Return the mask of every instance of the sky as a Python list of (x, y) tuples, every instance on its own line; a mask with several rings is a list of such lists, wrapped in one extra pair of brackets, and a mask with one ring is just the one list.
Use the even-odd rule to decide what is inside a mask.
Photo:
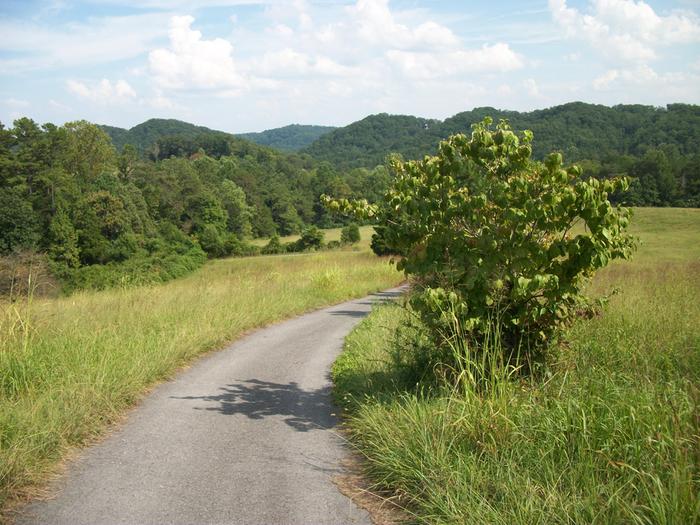
[(675, 102), (700, 103), (700, 0), (522, 0), (518, 1), (356, 0), (82, 0), (0, 0), (0, 121), (6, 126), (20, 116), (58, 124), (79, 119), (128, 128), (150, 118), (174, 118), (230, 132), (260, 131), (293, 123), (342, 126), (375, 113), (407, 114), (440, 119), (480, 106), (527, 111), (578, 100), (606, 105), (641, 104), (660, 106)]

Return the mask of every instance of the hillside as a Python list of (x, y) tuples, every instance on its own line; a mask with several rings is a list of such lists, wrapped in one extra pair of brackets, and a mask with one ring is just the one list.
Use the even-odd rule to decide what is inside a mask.
[(676, 147), (681, 155), (695, 154), (700, 148), (700, 105), (672, 104), (665, 108), (637, 105), (621, 105), (612, 107), (576, 102), (546, 109), (529, 112), (507, 111), (484, 107), (457, 114), (443, 121), (427, 120), (409, 116), (384, 114), (374, 115), (324, 135), (302, 151), (320, 160), (327, 161), (340, 168), (373, 167), (383, 162), (387, 154), (396, 152), (407, 158), (417, 158), (434, 151), (438, 141), (458, 132), (468, 132), (472, 123), (482, 120), (485, 115), (495, 119), (507, 118), (515, 129), (531, 129), (535, 134), (534, 155), (538, 158), (553, 150), (562, 151), (568, 161), (589, 160), (601, 160), (614, 155), (642, 155), (648, 148), (668, 144)]
[(204, 134), (212, 134), (223, 137), (232, 138), (231, 134), (173, 119), (150, 119), (127, 130), (122, 128), (104, 125), (98, 126), (109, 135), (118, 151), (121, 151), (126, 144), (131, 144), (141, 153), (145, 152), (161, 138), (174, 136), (192, 138)]
[(256, 133), (250, 133), (238, 134), (237, 136), (261, 145), (269, 146), (284, 151), (297, 151), (308, 146), (322, 136), (332, 131), (337, 128), (326, 126), (306, 125), (293, 124), (279, 128), (271, 129)]
[[(103, 125), (99, 127), (109, 135), (118, 151), (121, 151), (126, 144), (131, 144), (141, 153), (148, 152), (160, 139), (176, 137), (188, 140), (194, 140), (205, 135), (213, 139), (220, 139), (231, 140), (235, 135), (174, 119), (150, 119), (129, 129)], [(308, 146), (322, 136), (336, 129), (335, 127), (293, 124), (284, 127), (272, 129), (257, 133), (250, 133), (236, 134), (235, 137), (283, 151), (293, 152)]]
[(389, 153), (398, 152), (408, 158), (417, 158), (428, 152), (433, 151), (434, 147), (443, 136), (440, 128), (442, 122), (403, 115), (390, 115), (383, 113), (376, 115), (372, 115), (349, 125), (335, 130), (323, 136), (301, 152), (309, 154), (318, 160), (327, 161), (341, 169), (361, 167), (372, 167), (382, 164)]

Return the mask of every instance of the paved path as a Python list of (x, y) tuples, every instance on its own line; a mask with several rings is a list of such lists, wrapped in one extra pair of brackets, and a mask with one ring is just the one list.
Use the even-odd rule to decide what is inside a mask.
[(172, 381), (160, 385), (129, 416), (125, 423), (102, 443), (85, 450), (53, 488), (56, 498), (29, 504), (15, 521), (19, 524), (234, 524), (370, 524), (369, 515), (340, 493), (330, 480), (341, 471), (339, 462), (347, 452), (334, 430), (337, 420), (331, 407), (329, 369), (350, 329), (370, 311), (372, 302), (399, 294), (396, 289), (294, 318), (251, 334), (221, 351), (207, 356)]

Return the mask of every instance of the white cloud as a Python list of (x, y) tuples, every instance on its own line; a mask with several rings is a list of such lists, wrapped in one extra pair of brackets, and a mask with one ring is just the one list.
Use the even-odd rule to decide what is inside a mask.
[(383, 87), (406, 89), (406, 82), (411, 80), (434, 81), (463, 78), (467, 75), (504, 73), (524, 67), (524, 58), (503, 41), (468, 47), (447, 27), (425, 17), (417, 18), (415, 12), (390, 10), (388, 0), (358, 0), (352, 6), (335, 8), (334, 13), (345, 17), (330, 19), (303, 0), (266, 5), (265, 18), (270, 21), (266, 29), (255, 32), (242, 26), (235, 28), (233, 36), (244, 48), (234, 55), (234, 42), (221, 38), (210, 39), (192, 27), (196, 22), (192, 16), (173, 16), (170, 21), (169, 45), (149, 52), (149, 71), (155, 86), (165, 93), (175, 91), (209, 90), (214, 96), (230, 98), (260, 90), (291, 97), (342, 95), (366, 93)]
[(528, 78), (523, 82), (523, 86), (530, 97), (537, 97), (541, 96), (540, 90), (536, 80), (532, 78)]
[(523, 67), (523, 62), (519, 56), (511, 50), (507, 44), (500, 43), (493, 45), (484, 45), (481, 49), (469, 50), (458, 50), (441, 53), (417, 52), (394, 50), (387, 51), (386, 56), (394, 63), (408, 76), (414, 78), (430, 79), (467, 73), (498, 72), (508, 72)]
[(286, 48), (280, 51), (267, 53), (256, 61), (255, 73), (266, 77), (313, 76), (324, 76), (345, 77), (360, 72), (350, 67), (344, 66), (327, 57), (321, 56), (313, 57), (290, 48)]
[(4, 104), (9, 107), (15, 109), (26, 108), (30, 106), (30, 102), (22, 99), (11, 98), (4, 99)]
[(66, 83), (67, 89), (72, 93), (80, 97), (102, 104), (120, 103), (132, 99), (136, 98), (136, 93), (132, 87), (124, 80), (120, 79), (113, 84), (107, 79), (103, 79), (92, 87), (82, 82), (74, 80), (68, 80)]
[(354, 20), (358, 27), (358, 35), (364, 42), (394, 49), (435, 49), (454, 48), (459, 46), (459, 40), (453, 32), (448, 28), (432, 21), (426, 21), (414, 28), (397, 22), (388, 5), (388, 0), (358, 0), (356, 4), (347, 8), (347, 11)]
[(18, 55), (17, 57), (0, 59), (0, 73), (11, 75), (38, 69), (43, 71), (65, 67), (108, 63), (114, 61), (132, 58), (144, 53), (152, 46), (154, 41), (165, 33), (164, 28), (168, 18), (167, 14), (157, 13), (131, 16), (94, 18), (84, 23), (70, 23), (57, 28), (32, 22), (20, 21), (7, 18), (0, 21), (0, 32), (3, 36), (0, 42), (0, 50)]
[(162, 90), (156, 90), (154, 96), (145, 101), (150, 106), (156, 109), (175, 109), (177, 106), (174, 101), (167, 97), (163, 95)]
[(244, 81), (233, 59), (233, 47), (229, 41), (219, 38), (208, 40), (203, 39), (201, 32), (190, 28), (195, 19), (190, 16), (176, 16), (171, 18), (169, 34), (170, 49), (157, 49), (149, 53), (149, 67), (155, 81), (161, 88), (178, 89), (229, 89), (242, 87)]
[[(419, 20), (412, 12), (391, 11), (388, 0), (358, 0), (355, 4), (344, 8), (345, 20), (311, 26), (311, 16), (306, 17), (308, 23), (302, 23), (309, 11), (306, 2), (299, 1), (271, 6), (266, 13), (273, 23), (266, 33), (283, 48), (268, 51), (260, 61), (250, 61), (249, 68), (251, 75), (278, 76), (289, 73), (325, 76), (346, 76), (349, 82), (357, 83), (359, 79), (380, 79), (384, 82), (401, 81), (407, 79), (423, 79), (428, 80), (474, 73), (502, 73), (523, 67), (523, 59), (504, 42), (489, 43), (473, 49), (467, 48), (451, 29), (432, 20), (426, 20), (423, 11)], [(285, 24), (295, 22), (297, 29)], [(275, 41), (266, 43), (274, 47)]]
[(294, 37), (294, 30), (288, 26), (280, 23), (266, 30), (267, 33), (274, 37), (289, 38)]
[(622, 92), (633, 95), (640, 92), (645, 93), (662, 93), (671, 100), (687, 100), (692, 97), (692, 93), (700, 93), (700, 75), (693, 73), (659, 73), (647, 65), (638, 65), (633, 67), (609, 70), (593, 80), (592, 85), (596, 91)]
[(63, 112), (70, 112), (74, 110), (69, 106), (53, 99), (49, 99), (49, 106), (54, 109)]
[(598, 91), (607, 90), (610, 86), (619, 76), (619, 71), (615, 69), (609, 70), (602, 75), (594, 79), (592, 83), (593, 88)]
[(496, 93), (500, 96), (509, 96), (513, 94), (513, 90), (511, 86), (507, 84), (500, 84), (496, 90)]
[(567, 37), (586, 41), (604, 55), (611, 59), (625, 62), (642, 63), (656, 59), (660, 48), (675, 44), (691, 43), (700, 41), (700, 21), (696, 15), (690, 12), (673, 12), (665, 16), (660, 16), (648, 4), (641, 0), (591, 0), (591, 14), (584, 14), (577, 9), (568, 6), (566, 0), (549, 0), (549, 8), (555, 22), (561, 26)]

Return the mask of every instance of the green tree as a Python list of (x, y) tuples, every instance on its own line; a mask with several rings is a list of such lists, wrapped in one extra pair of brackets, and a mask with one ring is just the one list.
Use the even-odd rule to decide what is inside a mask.
[(197, 235), (197, 239), (200, 245), (209, 257), (220, 257), (225, 255), (225, 241), (220, 232), (213, 224), (205, 224), (201, 229)]
[(221, 184), (219, 195), (223, 206), (228, 215), (227, 226), (228, 231), (235, 233), (240, 238), (249, 238), (252, 234), (252, 229), (251, 220), (254, 212), (246, 202), (246, 196), (244, 191), (232, 181), (228, 180), (224, 180)]
[(62, 208), (58, 208), (49, 226), (49, 235), (50, 243), (48, 251), (49, 256), (52, 260), (69, 268), (76, 268), (80, 266), (80, 263), (77, 233), (68, 215)]
[(275, 234), (270, 239), (266, 246), (265, 245), (261, 251), (262, 253), (267, 255), (284, 253), (286, 251), (285, 248), (280, 241), (279, 235)]
[(87, 193), (76, 205), (76, 209), (74, 213), (74, 224), (78, 234), (78, 242), (82, 264), (103, 264), (115, 260), (123, 260), (133, 253), (136, 247), (130, 238), (121, 238), (133, 233), (129, 217), (122, 200), (105, 190)]
[[(582, 292), (587, 278), (614, 258), (629, 257), (634, 241), (623, 232), (628, 224), (629, 210), (611, 206), (607, 196), (626, 187), (625, 179), (600, 180), (583, 177), (579, 167), (564, 167), (561, 154), (549, 154), (544, 163), (531, 161), (531, 131), (518, 136), (505, 121), (493, 129), (488, 119), (474, 127), (471, 137), (456, 135), (441, 143), (437, 155), (420, 161), (393, 162), (396, 177), (381, 206), (343, 201), (330, 201), (332, 208), (354, 210), (362, 216), (374, 216), (382, 227), (387, 247), (406, 255), (397, 265), (416, 280), (412, 303), (438, 342), (460, 335), (471, 348), (483, 348), (489, 337), (498, 337), (506, 356), (518, 353), (529, 362), (542, 356), (542, 350), (588, 304)], [(573, 233), (578, 222), (585, 225), (586, 233)]]
[(105, 170), (112, 169), (116, 166), (116, 153), (108, 135), (96, 125), (83, 120), (67, 123), (63, 126), (67, 134), (67, 141), (64, 161), (66, 170), (78, 178), (83, 183), (92, 181)]
[(1, 189), (0, 194), (0, 254), (7, 254), (22, 249), (36, 247), (37, 243), (40, 238), (40, 225), (39, 220), (30, 203), (19, 190), (11, 189)]
[(360, 233), (358, 225), (354, 223), (351, 223), (343, 228), (341, 231), (341, 238), (340, 240), (341, 244), (357, 244), (360, 240)]
[(299, 251), (315, 250), (320, 249), (323, 245), (324, 232), (314, 226), (310, 226), (303, 229), (300, 237), (292, 246), (292, 251), (301, 252)]
[(138, 153), (135, 147), (130, 144), (126, 144), (118, 156), (117, 165), (119, 176), (126, 181), (131, 180), (134, 171), (138, 162)]

